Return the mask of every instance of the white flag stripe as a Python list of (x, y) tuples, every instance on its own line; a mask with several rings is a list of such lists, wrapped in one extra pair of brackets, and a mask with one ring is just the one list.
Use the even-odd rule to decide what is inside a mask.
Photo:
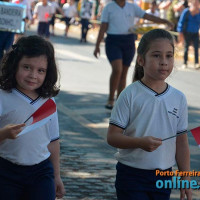
[(51, 115), (47, 117), (42, 120), (39, 121), (35, 123), (25, 127), (17, 136), (20, 136), (32, 131), (35, 129), (40, 127), (44, 125), (51, 119), (52, 115)]

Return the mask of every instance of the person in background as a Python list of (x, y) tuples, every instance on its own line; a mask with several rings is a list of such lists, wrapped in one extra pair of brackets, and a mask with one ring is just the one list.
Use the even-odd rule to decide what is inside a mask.
[[(172, 72), (174, 65), (174, 42), (173, 38), (169, 32), (162, 29), (155, 29), (144, 34), (139, 43), (135, 68), (134, 78), (134, 82), (122, 91), (112, 111), (107, 136), (108, 144), (119, 149), (115, 156), (118, 162), (116, 167), (117, 171), (115, 185), (118, 200), (170, 200), (171, 188), (157, 188), (156, 181), (161, 180), (164, 182), (172, 180), (172, 176), (164, 176), (156, 175), (157, 168), (164, 173), (171, 173), (173, 165), (177, 164), (179, 171), (190, 171), (190, 155), (187, 135), (188, 121), (188, 115), (187, 102), (184, 94), (166, 83), (166, 79)], [(191, 189), (180, 188), (180, 199), (192, 200), (192, 194)], [(163, 141), (163, 139), (180, 134), (185, 133), (173, 138)], [(182, 180), (190, 181), (190, 177), (184, 176)]]
[(31, 7), (30, 8), (31, 4), (31, 0), (12, 0), (13, 3), (20, 4), (26, 6), (26, 21), (27, 23), (29, 19), (31, 21), (32, 20)]
[(59, 13), (63, 15), (63, 12), (58, 3), (54, 0), (50, 0), (49, 2), (51, 3), (52, 9), (53, 14), (49, 23), (50, 23), (50, 27), (52, 27), (52, 34), (54, 37), (55, 32), (54, 34), (54, 28), (56, 16), (56, 12), (58, 11)]
[(177, 30), (179, 33), (179, 41), (184, 41), (184, 58), (183, 56), (184, 62), (182, 68), (184, 69), (188, 67), (188, 52), (191, 42), (194, 48), (195, 56), (195, 61), (194, 68), (196, 69), (200, 69), (199, 62), (199, 38), (200, 18), (200, 10), (199, 5), (200, 7), (200, 1), (198, 0), (190, 0), (189, 3), (189, 8), (185, 8), (182, 13), (179, 20), (177, 28)]
[(161, 0), (159, 4), (158, 2), (158, 8), (160, 13), (160, 17), (164, 19), (168, 18), (167, 17), (167, 13), (168, 9), (170, 6), (172, 2), (172, 0), (162, 0), (162, 2)]
[(82, 42), (86, 43), (87, 41), (87, 35), (89, 28), (90, 23), (89, 20), (90, 20), (92, 16), (93, 6), (93, 2), (90, 0), (82, 0), (81, 8), (80, 12), (81, 24), (82, 28), (81, 26), (81, 37), (80, 41), (82, 44)]
[[(93, 3), (93, 12), (92, 17), (93, 15), (92, 19), (94, 20), (98, 20), (100, 16), (99, 7), (100, 9), (100, 0), (94, 0)], [(94, 28), (98, 27), (98, 26), (95, 22), (93, 25)]]
[(94, 52), (94, 55), (97, 59), (100, 52), (100, 43), (103, 38), (105, 33), (107, 33), (106, 43), (105, 48), (106, 46), (106, 54), (112, 68), (111, 76), (110, 77), (109, 94), (107, 102), (105, 106), (108, 109), (112, 109), (114, 105), (115, 99), (115, 94), (117, 91), (117, 98), (126, 85), (126, 81), (127, 73), (133, 59), (135, 52), (135, 41), (136, 37), (135, 34), (131, 33), (130, 29), (135, 26), (135, 18), (141, 18), (146, 19), (152, 21), (156, 23), (164, 23), (170, 26), (170, 29), (174, 25), (166, 19), (162, 19), (152, 15), (148, 14), (143, 10), (135, 3), (129, 3), (125, 0), (116, 0), (109, 3), (104, 9), (101, 18), (101, 24)]
[(38, 35), (39, 35), (46, 38), (47, 40), (50, 36), (49, 25), (49, 21), (50, 21), (53, 15), (53, 9), (50, 3), (47, 2), (47, 0), (41, 0), (41, 2), (38, 2), (35, 7), (34, 11), (34, 15), (33, 17), (34, 19), (38, 19), (38, 26), (37, 31)]
[[(32, 5), (29, 3), (32, 3), (28, 0), (12, 0), (12, 3), (19, 4), (17, 5), (22, 5), (26, 7), (26, 15), (24, 20), (25, 22), (25, 30), (26, 32), (26, 28), (28, 25), (26, 24), (32, 24), (33, 22), (33, 18), (31, 13), (31, 9), (30, 5)], [(19, 33), (21, 34), (16, 33), (14, 38), (14, 42), (15, 44), (17, 40), (25, 34), (26, 33)]]
[[(160, 13), (159, 13), (156, 1), (152, 1), (150, 5), (150, 8), (147, 10), (146, 11), (147, 14), (150, 14), (155, 16), (158, 17), (160, 16)], [(144, 23), (152, 23), (150, 21), (146, 20), (144, 20)]]
[[(14, 41), (14, 37), (15, 33), (7, 31), (0, 30), (0, 76), (1, 74), (1, 61), (3, 57), (5, 51), (6, 53), (11, 47)], [(11, 2), (8, 0), (0, 0), (0, 2)]]
[(62, 10), (63, 10), (65, 23), (66, 25), (65, 32), (64, 36), (67, 37), (70, 25), (71, 25), (72, 19), (73, 21), (75, 17), (78, 17), (78, 13), (76, 4), (74, 0), (68, 0), (67, 3), (64, 4)]
[[(184, 9), (188, 7), (188, 1), (186, 0), (179, 0), (175, 5), (174, 3), (173, 11), (174, 9), (176, 19), (178, 23), (181, 14)], [(177, 29), (177, 25), (176, 23), (176, 27)]]

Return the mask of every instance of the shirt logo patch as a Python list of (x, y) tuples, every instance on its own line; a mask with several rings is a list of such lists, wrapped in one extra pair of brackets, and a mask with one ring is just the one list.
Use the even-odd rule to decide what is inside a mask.
[(178, 119), (179, 117), (177, 114), (178, 110), (179, 109), (175, 108), (171, 111), (168, 111), (168, 113), (173, 115), (177, 117)]

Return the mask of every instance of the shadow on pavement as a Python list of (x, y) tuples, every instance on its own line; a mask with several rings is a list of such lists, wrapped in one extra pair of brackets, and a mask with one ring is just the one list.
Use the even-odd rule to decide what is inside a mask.
[[(114, 184), (115, 178), (115, 166), (116, 162), (114, 158), (115, 148), (110, 147), (105, 141), (107, 128), (109, 120), (110, 114), (109, 110), (104, 109), (104, 104), (108, 95), (103, 94), (89, 93), (73, 93), (61, 91), (56, 100), (58, 107), (59, 118), (61, 138), (61, 166), (62, 178), (63, 178), (67, 193), (64, 199), (69, 200), (79, 200), (83, 199), (92, 200), (112, 200), (116, 199)], [(190, 132), (188, 135), (191, 153), (191, 170), (199, 171), (200, 162), (199, 155), (200, 150)], [(189, 107), (189, 122), (200, 124), (200, 109)], [(171, 200), (179, 200), (179, 190), (172, 190)], [(199, 191), (194, 191), (193, 198), (195, 200), (199, 199)]]
[[(103, 121), (109, 117), (109, 112), (106, 111), (99, 114), (98, 109), (101, 109), (106, 95), (92, 94), (87, 94), (83, 93), (79, 94), (74, 94), (61, 91), (56, 100), (58, 107), (61, 141), (61, 174), (66, 190), (66, 197), (62, 199), (71, 200), (82, 200), (80, 199), (89, 200), (115, 200), (116, 198), (114, 186), (115, 176), (115, 166), (116, 162), (113, 155), (115, 150), (106, 143), (95, 131), (98, 128), (90, 126), (90, 125), (97, 121)], [(104, 128), (100, 130), (103, 132)]]

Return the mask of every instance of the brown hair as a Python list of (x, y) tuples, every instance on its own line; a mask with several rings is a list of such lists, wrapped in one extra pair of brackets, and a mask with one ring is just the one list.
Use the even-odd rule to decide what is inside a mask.
[(21, 59), (25, 56), (30, 58), (37, 57), (43, 55), (47, 56), (47, 71), (45, 79), (41, 87), (36, 90), (40, 96), (45, 98), (48, 97), (56, 96), (57, 95), (59, 91), (59, 87), (56, 85), (58, 80), (58, 71), (57, 66), (55, 61), (55, 57), (53, 45), (50, 42), (39, 36), (30, 36), (26, 37), (23, 37), (18, 40), (16, 44), (12, 46), (12, 50), (6, 54), (3, 58), (2, 63), (2, 74), (0, 77), (0, 88), (4, 90), (9, 91), (13, 88), (15, 88), (17, 84), (15, 76), (17, 71), (18, 65)]
[[(144, 34), (139, 43), (139, 45), (137, 49), (137, 55), (139, 55), (143, 57), (144, 60), (145, 56), (154, 40), (159, 39), (168, 39), (170, 42), (173, 48), (173, 53), (174, 51), (174, 41), (173, 37), (168, 31), (161, 29), (154, 29)], [(133, 78), (133, 82), (137, 81), (142, 79), (144, 75), (144, 72), (143, 67), (138, 64), (137, 60), (136, 58), (136, 63)]]

